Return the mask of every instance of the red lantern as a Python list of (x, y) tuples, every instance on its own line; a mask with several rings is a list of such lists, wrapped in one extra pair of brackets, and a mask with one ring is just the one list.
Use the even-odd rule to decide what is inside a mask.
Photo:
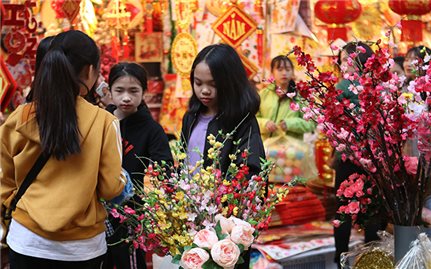
[(362, 9), (361, 4), (356, 0), (347, 0), (343, 1), (337, 0), (320, 0), (316, 2), (314, 9), (316, 17), (322, 21), (328, 24), (328, 41), (331, 41), (340, 38), (347, 41), (347, 29), (344, 24), (352, 22), (357, 19), (361, 15)]
[(400, 15), (407, 15), (407, 20), (401, 19), (402, 30), (401, 41), (409, 41), (418, 42), (422, 41), (422, 32), (423, 24), (421, 20), (420, 21), (420, 16), (425, 14), (431, 11), (431, 0), (389, 0), (389, 6), (391, 10)]

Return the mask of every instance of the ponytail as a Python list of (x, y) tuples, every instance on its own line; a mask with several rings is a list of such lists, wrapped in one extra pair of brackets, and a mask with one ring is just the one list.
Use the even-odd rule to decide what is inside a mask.
[(34, 99), (36, 107), (36, 118), (38, 123), (40, 139), (43, 154), (51, 155), (59, 160), (64, 160), (67, 156), (80, 152), (80, 138), (75, 107), (80, 88), (77, 75), (61, 47), (51, 49), (45, 56), (35, 79), (34, 88)]

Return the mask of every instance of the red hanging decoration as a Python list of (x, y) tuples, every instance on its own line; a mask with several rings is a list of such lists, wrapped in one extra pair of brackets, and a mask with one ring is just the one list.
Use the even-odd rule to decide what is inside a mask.
[(422, 15), (424, 15), (431, 11), (431, 0), (418, 0), (414, 1), (396, 0), (389, 0), (389, 6), (391, 10), (400, 15), (406, 15), (408, 19), (402, 19), (401, 22), (402, 28), (401, 41), (407, 41), (418, 42), (422, 41), (423, 36), (422, 34), (423, 24), (420, 17)]
[(9, 71), (3, 59), (4, 58), (0, 56), (0, 81), (2, 81), (2, 83), (0, 83), (0, 106), (1, 112), (4, 112), (13, 96), (17, 88), (17, 84), (13, 77)]
[(257, 32), (257, 48), (258, 64), (261, 66), (263, 66), (263, 30), (261, 26), (260, 25), (257, 29), (256, 34)]
[(147, 0), (146, 6), (145, 9), (145, 32), (149, 34), (153, 32), (153, 18), (154, 8), (152, 2), (152, 1)]
[(51, 2), (51, 6), (53, 10), (54, 10), (56, 14), (56, 18), (60, 19), (65, 18), (66, 18), (72, 23), (73, 21), (79, 13), (80, 9), (80, 4), (81, 0), (55, 0)]
[(128, 59), (129, 57), (130, 51), (129, 46), (128, 42), (129, 44), (129, 37), (127, 33), (128, 32), (126, 32), (123, 37), (123, 44), (122, 42), (123, 48), (123, 59)]
[(328, 33), (328, 41), (331, 41), (340, 38), (347, 41), (347, 29), (344, 24), (352, 22), (359, 18), (362, 12), (362, 7), (358, 0), (347, 0), (343, 1), (335, 0), (320, 0), (316, 2), (314, 9), (316, 17), (323, 22), (329, 24), (327, 29)]

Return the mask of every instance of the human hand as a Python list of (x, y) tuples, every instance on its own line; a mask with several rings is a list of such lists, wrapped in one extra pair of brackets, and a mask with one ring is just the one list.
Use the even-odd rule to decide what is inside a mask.
[(268, 121), (266, 125), (265, 126), (267, 130), (271, 133), (276, 131), (277, 127), (277, 125), (272, 121)]
[(278, 125), (285, 133), (287, 130), (287, 126), (285, 121), (283, 119)]

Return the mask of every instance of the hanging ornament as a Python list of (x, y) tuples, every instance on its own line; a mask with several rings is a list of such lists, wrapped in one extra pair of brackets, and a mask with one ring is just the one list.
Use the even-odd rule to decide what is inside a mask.
[(193, 17), (192, 4), (190, 1), (186, 0), (176, 0), (175, 2), (175, 6), (176, 24), (178, 28), (180, 31), (184, 31), (189, 27)]
[(129, 49), (128, 44), (124, 44), (124, 42), (128, 42), (129, 38), (128, 33), (129, 26), (131, 19), (131, 12), (127, 11), (126, 4), (124, 0), (116, 0), (111, 2), (110, 2), (103, 17), (107, 23), (108, 27), (111, 32), (112, 42), (113, 47), (112, 49), (114, 54), (119, 52), (120, 45), (120, 40), (123, 40), (122, 47), (122, 58), (127, 59), (129, 55)]
[(402, 28), (401, 41), (421, 42), (423, 38), (422, 29), (423, 31), (423, 23), (421, 20), (421, 16), (431, 11), (431, 0), (417, 0), (413, 1), (399, 0), (389, 0), (389, 6), (391, 10), (400, 15), (406, 15), (408, 19), (402, 19), (401, 22)]
[(80, 9), (80, 4), (81, 0), (65, 0), (62, 5), (62, 9), (66, 18), (68, 19), (70, 23), (72, 23), (79, 13)]
[(258, 14), (260, 18), (264, 18), (263, 6), (262, 1), (263, 0), (256, 0), (254, 5), (254, 9), (256, 13), (257, 14)]
[(152, 1), (147, 0), (145, 8), (145, 32), (149, 34), (153, 32), (153, 18), (154, 8), (152, 3), (150, 2)]
[(316, 17), (323, 22), (329, 24), (327, 27), (328, 35), (327, 33), (328, 41), (332, 41), (340, 38), (347, 42), (347, 29), (345, 24), (352, 22), (359, 18), (361, 14), (362, 10), (361, 4), (356, 0), (347, 0), (343, 1), (335, 0), (318, 0), (315, 5), (314, 9)]
[(80, 4), (81, 0), (54, 0), (50, 3), (53, 10), (54, 10), (56, 14), (56, 18), (61, 19), (65, 18), (69, 20), (72, 24), (73, 21), (79, 13), (80, 9)]
[(263, 44), (264, 34), (263, 27), (259, 25), (256, 31), (257, 35), (257, 48), (258, 60), (258, 64), (261, 66), (263, 66)]
[(212, 27), (215, 33), (221, 37), (223, 41), (235, 48), (239, 46), (245, 39), (255, 32), (257, 27), (257, 23), (250, 16), (237, 6), (233, 5), (221, 16), (215, 21)]
[(175, 38), (172, 45), (171, 51), (172, 63), (174, 67), (177, 72), (181, 77), (181, 86), (182, 92), (191, 92), (191, 87), (189, 79), (190, 74), (192, 65), (195, 58), (198, 52), (197, 44), (194, 38), (188, 33), (183, 32), (178, 34)]

